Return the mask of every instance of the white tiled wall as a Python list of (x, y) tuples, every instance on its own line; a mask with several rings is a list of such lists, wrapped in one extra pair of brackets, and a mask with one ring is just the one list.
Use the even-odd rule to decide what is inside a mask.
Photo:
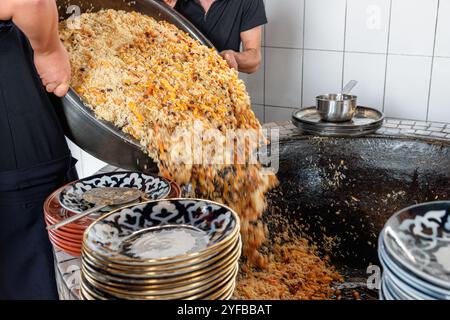
[(385, 98), (385, 111), (388, 116), (399, 118), (403, 117), (414, 120), (422, 120), (427, 118), (427, 104), (431, 71), (431, 65), (432, 57), (392, 55), (388, 57)]
[[(303, 94), (303, 105), (310, 106), (315, 103), (315, 98), (318, 94), (317, 91), (317, 87), (320, 87), (323, 92), (334, 92), (341, 87), (342, 79), (342, 75), (343, 53), (336, 51), (328, 51), (304, 50)], [(299, 104), (291, 106), (301, 106)], [(268, 76), (271, 77), (270, 73)]]
[(450, 122), (450, 0), (265, 0), (269, 24), (265, 26), (264, 48), (265, 58), (261, 70), (255, 75), (246, 75), (244, 79), (248, 85), (257, 116), (264, 122), (290, 119), (293, 108), (305, 107), (314, 105), (314, 97), (319, 94), (339, 91), (348, 80), (354, 79), (360, 82), (353, 92), (358, 95), (360, 104), (374, 107), (385, 112), (387, 116), (408, 119)]
[(443, 120), (443, 119), (448, 120), (449, 118), (449, 98), (450, 90), (449, 92), (450, 81), (449, 77), (450, 71), (450, 59), (445, 58), (435, 57), (433, 65), (433, 73), (432, 78), (430, 99), (428, 116), (430, 121), (435, 121), (439, 122)]
[(265, 71), (265, 104), (277, 106), (290, 106), (300, 104), (301, 98), (301, 85), (302, 67), (302, 51), (297, 49), (273, 48), (266, 48), (265, 51), (266, 60)]
[(389, 49), (388, 53), (399, 54), (423, 55), (430, 56), (433, 54), (434, 44), (434, 36), (436, 28), (438, 0), (392, 0), (391, 19)]
[(358, 79), (359, 82), (357, 87), (352, 92), (359, 97), (359, 103), (362, 105), (372, 106), (378, 109), (381, 109), (383, 105), (383, 98), (385, 79), (386, 56), (379, 54), (369, 54), (357, 52), (349, 52), (345, 54), (344, 69), (344, 84), (353, 79)]
[(435, 56), (442, 57), (450, 57), (450, 38), (449, 34), (450, 26), (450, 0), (439, 0), (439, 9), (437, 29), (436, 37)]
[[(305, 34), (304, 37), (304, 48), (311, 49), (332, 50), (343, 51), (344, 47), (344, 38), (345, 24), (346, 0), (302, 0), (305, 6), (304, 25)], [(280, 1), (274, 0), (267, 0), (270, 1)]]
[(349, 0), (347, 3), (347, 19), (345, 36), (346, 46), (346, 50), (356, 52), (385, 53), (388, 42), (388, 35), (390, 12), (390, 1), (382, 0)]
[(266, 38), (265, 45), (273, 47), (291, 48), (295, 48), (299, 49), (303, 47), (303, 24), (302, 20), (296, 17), (303, 17), (304, 11), (303, 0), (288, 0), (268, 1), (266, 0), (267, 19), (273, 22), (268, 24), (265, 31)]

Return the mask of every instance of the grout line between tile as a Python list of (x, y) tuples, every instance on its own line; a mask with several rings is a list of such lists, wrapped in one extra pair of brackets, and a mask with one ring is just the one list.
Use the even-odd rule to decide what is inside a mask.
[(304, 61), (305, 55), (304, 56), (305, 51), (304, 49), (305, 41), (305, 31), (306, 21), (305, 23), (306, 15), (306, 6), (307, 0), (304, 0), (303, 5), (303, 29), (302, 44), (301, 55), (302, 53), (301, 62), (301, 81), (300, 88), (301, 92), (300, 101), (300, 108), (303, 108), (304, 88)]
[[(263, 76), (263, 123), (265, 123), (266, 122), (265, 115), (266, 94), (266, 71), (267, 61), (266, 48), (265, 45), (262, 49), (262, 50), (264, 54)], [(267, 36), (266, 24), (264, 27), (264, 44), (268, 43), (267, 42)]]
[(428, 58), (433, 56), (429, 55), (413, 54), (399, 53), (389, 53), (386, 55), (394, 56), (398, 56), (415, 57), (424, 57)]
[[(410, 54), (402, 53), (391, 53), (371, 52), (361, 51), (347, 50), (345, 51), (339, 50), (326, 49), (302, 48), (284, 47), (278, 46), (265, 46), (265, 48), (282, 49), (290, 50), (305, 51), (313, 51), (330, 52), (334, 52), (343, 53), (341, 52), (349, 53), (362, 54), (383, 55), (396, 56), (417, 57), (425, 57), (429, 58), (433, 56), (431, 55)], [(450, 56), (436, 56), (434, 57), (443, 58), (450, 58)]]
[(271, 105), (267, 105), (267, 107), (276, 108), (288, 109), (292, 109), (293, 110), (298, 109), (297, 107), (283, 106)]
[(389, 53), (390, 37), (391, 28), (392, 12), (392, 1), (394, 0), (389, 0), (390, 2), (389, 6), (389, 11), (388, 30), (387, 42), (386, 53), (385, 72), (384, 82), (383, 95), (382, 111), (385, 113), (386, 93), (387, 84), (388, 64), (389, 60), (389, 56), (388, 51)]
[(342, 90), (344, 86), (345, 66), (346, 46), (346, 35), (347, 29), (348, 9), (348, 0), (346, 0), (345, 3), (345, 8), (344, 27), (344, 36), (343, 51), (341, 77), (341, 90)]
[(433, 47), (433, 52), (431, 60), (431, 67), (429, 84), (428, 97), (427, 102), (426, 121), (430, 121), (429, 120), (430, 103), (431, 99), (432, 82), (434, 67), (434, 61), (435, 57), (434, 56), (436, 48), (437, 36), (437, 32), (439, 19), (440, 1), (441, 0), (438, 0), (437, 5), (436, 19), (435, 26), (434, 40)]
[(303, 49), (304, 48), (292, 47), (280, 46), (268, 45), (263, 46), (267, 48), (283, 49), (299, 50), (299, 51)]

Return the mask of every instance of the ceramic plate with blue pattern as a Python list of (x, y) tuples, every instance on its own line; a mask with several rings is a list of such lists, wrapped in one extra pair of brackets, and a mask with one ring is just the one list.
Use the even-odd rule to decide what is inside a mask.
[[(66, 186), (60, 193), (58, 198), (62, 207), (70, 211), (77, 213), (83, 212), (96, 206), (83, 199), (83, 195), (85, 192), (95, 188), (110, 187), (116, 187), (131, 188), (141, 190), (145, 195), (144, 201), (162, 199), (168, 196), (171, 190), (171, 186), (170, 181), (161, 177), (137, 172), (114, 172), (95, 175), (81, 180), (76, 181)], [(112, 210), (106, 207), (103, 211), (107, 212)]]
[(380, 235), (378, 253), (380, 262), (383, 269), (383, 277), (389, 276), (394, 284), (398, 286), (409, 287), (405, 292), (404, 299), (408, 299), (416, 293), (416, 297), (413, 299), (424, 299), (417, 296), (417, 292), (419, 296), (426, 295), (427, 299), (450, 300), (450, 291), (443, 288), (440, 288), (418, 277), (407, 269), (395, 263), (385, 250), (384, 241), (383, 237)]
[(223, 245), (239, 235), (239, 218), (233, 210), (221, 204), (205, 200), (193, 199), (168, 199), (154, 201), (122, 208), (98, 219), (86, 231), (84, 237), (84, 246), (90, 253), (107, 260), (118, 263), (146, 265), (171, 263), (197, 257), (201, 254), (208, 254), (221, 249)]
[(388, 220), (382, 232), (382, 236), (384, 249), (394, 262), (408, 271), (408, 273), (423, 280), (448, 292), (450, 289), (450, 201), (438, 201), (412, 206), (397, 213)]

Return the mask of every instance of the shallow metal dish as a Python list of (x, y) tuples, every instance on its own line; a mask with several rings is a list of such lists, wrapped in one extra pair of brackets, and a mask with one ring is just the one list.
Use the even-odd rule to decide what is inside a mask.
[(305, 132), (322, 136), (358, 136), (365, 135), (376, 132), (382, 125), (384, 120), (384, 116), (383, 113), (373, 108), (358, 106), (356, 109), (355, 115), (351, 121), (341, 122), (337, 123), (324, 121), (321, 118), (321, 116), (315, 107), (311, 107), (297, 110), (293, 113), (292, 118), (293, 124)]
[[(125, 169), (134, 170), (150, 173), (158, 173), (158, 168), (151, 158), (145, 153), (137, 140), (122, 132), (119, 128), (108, 122), (97, 120), (92, 112), (74, 90), (70, 89), (68, 94), (62, 99), (53, 99), (60, 117), (66, 136), (82, 149), (97, 158), (112, 165)], [(106, 8), (128, 11), (137, 11), (159, 20), (166, 20), (189, 34), (195, 39), (210, 47), (214, 47), (190, 22), (164, 4), (153, 0), (137, 0), (133, 1), (123, 0), (57, 0), (58, 9), (61, 21), (74, 14), (73, 8), (80, 8), (82, 12), (93, 12)]]

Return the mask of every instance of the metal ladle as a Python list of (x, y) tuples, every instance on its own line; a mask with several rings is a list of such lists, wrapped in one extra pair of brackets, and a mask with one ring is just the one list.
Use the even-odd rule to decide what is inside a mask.
[(47, 230), (54, 230), (71, 223), (107, 207), (112, 207), (131, 203), (141, 198), (144, 198), (144, 193), (138, 189), (113, 187), (106, 187), (102, 188), (95, 188), (85, 192), (83, 195), (83, 199), (91, 203), (95, 204), (95, 207), (75, 215), (69, 218), (47, 227)]

